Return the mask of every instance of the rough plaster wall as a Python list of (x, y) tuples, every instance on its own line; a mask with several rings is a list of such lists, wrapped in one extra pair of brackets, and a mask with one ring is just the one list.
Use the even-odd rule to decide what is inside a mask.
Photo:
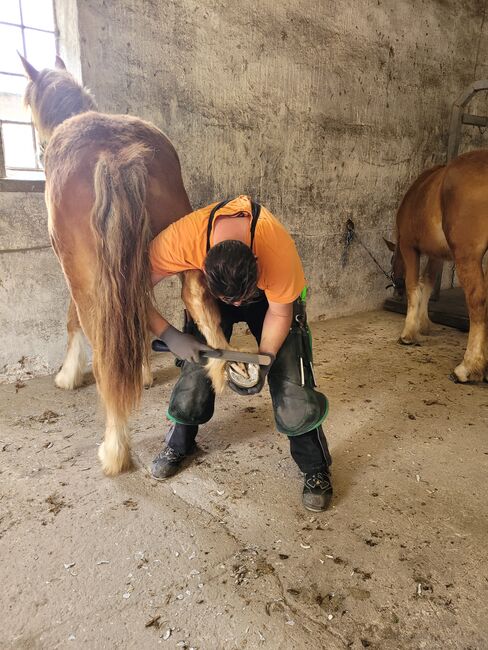
[(451, 102), (472, 79), (485, 2), (448, 0), (424, 2), (332, 1), (280, 2), (245, 0), (238, 3), (186, 0), (176, 3), (124, 0), (115, 4), (85, 0), (79, 4), (85, 79), (105, 109), (136, 113), (154, 121), (170, 135), (179, 151), (191, 200), (196, 207), (223, 196), (249, 191), (268, 206), (284, 221), (296, 239), (313, 292), (311, 314), (331, 316), (374, 307), (383, 301), (385, 281), (364, 252), (355, 245), (344, 269), (341, 264), (345, 219), (352, 217), (363, 239), (386, 265), (389, 257), (380, 236), (391, 234), (396, 207), (407, 186), (424, 167), (444, 160)]
[[(351, 248), (344, 269), (341, 264), (345, 219), (351, 217), (363, 239), (385, 265), (389, 259), (380, 237), (392, 233), (395, 209), (408, 185), (424, 167), (444, 160), (451, 102), (488, 62), (488, 48), (483, 42), (485, 1), (477, 0), (384, 1), (362, 0), (283, 2), (244, 0), (236, 4), (220, 0), (164, 2), (153, 0), (68, 0), (58, 12), (61, 29), (61, 50), (68, 60), (80, 52), (83, 81), (92, 89), (102, 110), (135, 114), (152, 121), (169, 134), (179, 152), (190, 197), (195, 208), (223, 196), (246, 192), (261, 200), (283, 220), (297, 241), (312, 289), (310, 315), (327, 317), (377, 307), (385, 297), (384, 280), (360, 246)], [(61, 360), (64, 347), (64, 314), (67, 298), (64, 282), (51, 251), (1, 255), (0, 322), (7, 339), (0, 356), (0, 374), (24, 355), (33, 371), (54, 369)], [(0, 215), (6, 222), (3, 248), (13, 247), (11, 236), (27, 226), (21, 248), (46, 239), (42, 196), (0, 194)], [(158, 294), (168, 316), (175, 319), (180, 312), (178, 282), (163, 285)], [(76, 20), (80, 31), (79, 51), (73, 31)], [(35, 238), (28, 231), (34, 215), (36, 223)]]
[(26, 376), (52, 372), (59, 363), (64, 345), (64, 323), (68, 292), (56, 258), (49, 244), (43, 195), (38, 193), (26, 194), (10, 192), (0, 194), (0, 330), (2, 334), (2, 345), (0, 349), (0, 380), (10, 380)]

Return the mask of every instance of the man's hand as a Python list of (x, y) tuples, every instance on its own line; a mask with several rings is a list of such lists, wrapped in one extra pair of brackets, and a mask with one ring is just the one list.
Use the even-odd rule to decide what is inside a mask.
[(266, 366), (259, 366), (259, 373), (258, 380), (257, 384), (251, 387), (247, 388), (239, 386), (230, 379), (228, 379), (228, 384), (231, 389), (238, 394), (243, 396), (252, 395), (260, 393), (265, 383), (266, 378), (271, 368), (273, 362), (276, 356), (270, 354), (271, 358), (271, 362)]
[(182, 332), (170, 325), (157, 337), (164, 342), (175, 356), (186, 361), (192, 361), (196, 363), (200, 362), (200, 352), (211, 349), (210, 347), (202, 343), (191, 335)]

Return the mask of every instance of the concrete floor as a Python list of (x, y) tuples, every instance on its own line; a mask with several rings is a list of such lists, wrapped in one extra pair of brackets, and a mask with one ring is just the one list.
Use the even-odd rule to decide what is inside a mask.
[(244, 400), (229, 392), (222, 396), (213, 422), (202, 429), (199, 454), (183, 473), (164, 483), (153, 481), (144, 469), (159, 450), (165, 427), (165, 404), (178, 371), (162, 355), (156, 360), (155, 387), (145, 392), (140, 413), (132, 419), (137, 470), (112, 480), (102, 476), (95, 453), (103, 426), (93, 382), (72, 393), (56, 390), (51, 377), (0, 387), (1, 428), (0, 433), (0, 555), (2, 559), (2, 588), (0, 592), (0, 647), (5, 648), (195, 648), (199, 650), (242, 649), (437, 648), (488, 649), (488, 573), (486, 556), (488, 525), (488, 386), (454, 386), (447, 375), (462, 356), (466, 335), (439, 327), (422, 347), (406, 348), (396, 344), (403, 320), (396, 314), (375, 312), (314, 324), (317, 379), (332, 403), (326, 429), (334, 459), (333, 474), (336, 493), (331, 511), (318, 516), (301, 509), (301, 478), (289, 456), (287, 439), (275, 432), (268, 394)]

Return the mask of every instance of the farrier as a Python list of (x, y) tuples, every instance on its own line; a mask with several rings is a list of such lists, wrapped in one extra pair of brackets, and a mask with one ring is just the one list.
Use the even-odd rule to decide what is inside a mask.
[[(258, 342), (260, 352), (271, 355), (274, 361), (270, 367), (260, 367), (258, 384), (250, 388), (243, 388), (228, 378), (229, 387), (241, 395), (257, 394), (268, 379), (277, 429), (289, 437), (291, 454), (304, 476), (303, 503), (307, 509), (318, 511), (328, 508), (332, 493), (329, 468), (331, 460), (322, 424), (327, 414), (328, 404), (326, 397), (315, 389), (310, 335), (305, 314), (306, 283), (301, 262), (292, 238), (281, 223), (264, 207), (254, 202), (247, 196), (239, 196), (231, 200), (216, 203), (191, 213), (170, 225), (151, 242), (150, 255), (154, 285), (167, 276), (193, 269), (202, 270), (209, 289), (216, 299), (220, 312), (222, 330), (229, 341), (234, 323), (245, 322)], [(173, 423), (166, 437), (166, 446), (151, 464), (152, 475), (158, 479), (168, 478), (177, 471), (185, 457), (193, 452), (199, 425), (209, 421), (213, 415), (215, 395), (212, 385), (199, 359), (200, 352), (208, 348), (203, 337), (192, 320), (187, 318), (183, 333), (171, 325), (154, 309), (150, 317), (151, 329), (183, 363), (180, 376), (172, 392), (167, 414)]]

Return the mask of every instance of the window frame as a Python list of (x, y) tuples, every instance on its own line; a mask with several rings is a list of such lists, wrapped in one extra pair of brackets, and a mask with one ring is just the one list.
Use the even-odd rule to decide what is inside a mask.
[[(17, 172), (44, 172), (43, 168), (40, 163), (40, 148), (35, 129), (32, 120), (22, 120), (0, 119), (0, 191), (44, 191), (45, 183), (45, 179), (9, 178), (6, 173), (10, 170)], [(2, 124), (9, 124), (30, 125), (32, 130), (36, 167), (7, 167), (5, 160), (5, 152), (2, 131)], [(21, 32), (22, 42), (23, 56), (26, 57), (26, 47), (25, 30), (27, 29), (53, 35), (55, 44), (56, 53), (59, 54), (58, 40), (59, 35), (56, 17), (56, 8), (54, 0), (51, 0), (53, 7), (54, 29), (50, 30), (36, 27), (25, 24), (22, 9), (22, 1), (18, 0), (20, 19), (20, 23), (5, 21), (0, 20), (0, 25), (3, 25), (20, 28)], [(0, 73), (4, 75), (25, 79), (25, 74), (7, 71), (0, 69)]]

